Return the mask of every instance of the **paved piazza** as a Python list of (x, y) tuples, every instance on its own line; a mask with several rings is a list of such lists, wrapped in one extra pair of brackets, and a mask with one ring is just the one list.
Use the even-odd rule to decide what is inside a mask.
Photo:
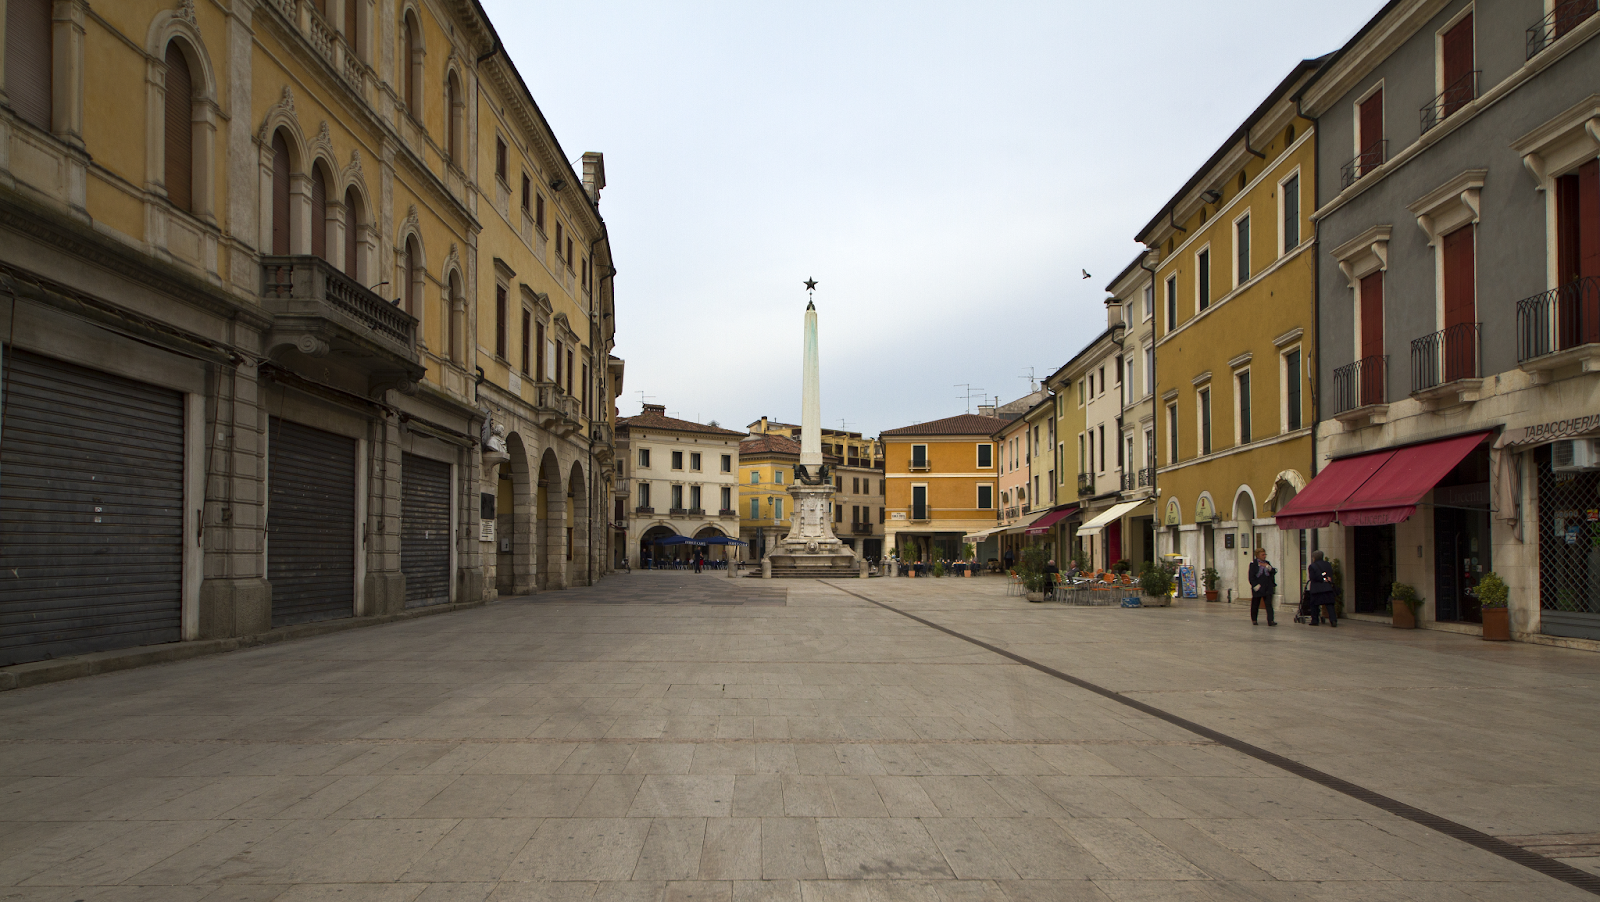
[(1600, 874), (1600, 654), (1345, 622), (1338, 628), (1250, 626), (1245, 606), (1195, 603), (1170, 609), (1067, 608), (1008, 597), (1000, 580), (733, 581), (715, 574), (641, 573), (612, 576), (601, 585), (371, 628), (0, 694), (0, 900), (72, 900), (431, 902), (554, 900), (1066, 900), (1578, 900), (1594, 895), (1120, 702), (848, 594), (854, 592), (1446, 819)]

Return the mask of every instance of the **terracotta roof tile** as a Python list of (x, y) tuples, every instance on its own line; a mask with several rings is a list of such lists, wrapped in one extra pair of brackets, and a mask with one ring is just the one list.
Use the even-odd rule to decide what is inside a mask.
[(964, 435), (989, 436), (1007, 424), (1011, 418), (1004, 419), (993, 417), (968, 414), (956, 416), (881, 432), (881, 436), (948, 435)]
[(747, 435), (744, 432), (729, 430), (714, 426), (669, 417), (653, 410), (647, 410), (637, 416), (618, 419), (618, 428), (631, 429), (650, 429), (697, 433), (732, 437)]

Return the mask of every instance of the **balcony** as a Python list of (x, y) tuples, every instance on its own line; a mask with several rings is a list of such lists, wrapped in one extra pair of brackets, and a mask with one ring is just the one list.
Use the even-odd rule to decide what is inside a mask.
[(1134, 471), (1128, 470), (1123, 470), (1120, 474), (1121, 491), (1125, 492), (1134, 490), (1137, 486), (1137, 475)]
[(565, 392), (554, 382), (542, 381), (534, 384), (533, 397), (534, 416), (539, 426), (561, 437), (571, 436), (581, 428), (578, 400)]
[(1536, 382), (1548, 382), (1554, 370), (1576, 365), (1582, 373), (1600, 371), (1600, 279), (1588, 277), (1519, 301), (1517, 307), (1518, 362), (1522, 369), (1533, 375)]
[(853, 535), (872, 535), (874, 532), (874, 525), (870, 523), (864, 523), (856, 522), (851, 524), (850, 530)]
[(1453, 396), (1456, 403), (1476, 401), (1481, 387), (1481, 323), (1461, 323), (1411, 342), (1412, 395), (1427, 403), (1439, 402)]
[(1379, 167), (1388, 159), (1387, 150), (1388, 141), (1384, 139), (1373, 143), (1351, 160), (1341, 166), (1341, 191), (1349, 187), (1373, 170)]
[(687, 512), (690, 517), (701, 517), (705, 515), (705, 512), (703, 508), (695, 507), (690, 507)]
[(1156, 467), (1148, 467), (1137, 470), (1137, 486), (1140, 488), (1147, 488), (1155, 486), (1156, 482)]
[(635, 508), (635, 514), (639, 515), (648, 516), (654, 515), (655, 512), (653, 507), (645, 506), (639, 506)]
[(1383, 422), (1387, 410), (1386, 381), (1387, 356), (1372, 356), (1335, 369), (1333, 375), (1334, 417), (1349, 426), (1360, 424), (1364, 421), (1376, 423)]
[(931, 464), (926, 459), (922, 460), (912, 459), (908, 464), (908, 470), (911, 472), (927, 472), (932, 470)]
[(733, 509), (721, 509), (718, 513), (719, 518), (730, 518), (738, 516), (737, 511)]
[(1468, 73), (1444, 89), (1441, 93), (1420, 108), (1419, 113), (1421, 131), (1425, 133), (1452, 114), (1477, 98), (1480, 72), (1476, 70)]
[(410, 391), (425, 373), (416, 349), (416, 319), (339, 271), (326, 261), (314, 256), (268, 256), (262, 258), (262, 306), (274, 316), (274, 325), (267, 339), (269, 354), (296, 353), (310, 357), (335, 357), (368, 374), (371, 389), (394, 387)]
[(1597, 0), (1557, 0), (1552, 10), (1526, 31), (1526, 59), (1531, 59), (1561, 37), (1571, 31), (1595, 13), (1600, 6)]
[(349, 46), (315, 10), (313, 3), (302, 0), (272, 0), (268, 5), (276, 9), (292, 29), (300, 33), (333, 70), (341, 76), (358, 96), (364, 97), (365, 66), (351, 51)]
[(1095, 494), (1095, 481), (1093, 473), (1085, 473), (1078, 476), (1078, 483), (1077, 494), (1081, 497)]
[(689, 515), (689, 509), (677, 507), (669, 508), (668, 517), (685, 517)]

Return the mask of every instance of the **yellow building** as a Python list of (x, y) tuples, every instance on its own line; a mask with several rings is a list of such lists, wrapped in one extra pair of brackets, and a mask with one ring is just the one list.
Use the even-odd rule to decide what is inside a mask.
[(995, 417), (966, 414), (883, 432), (887, 517), (885, 549), (898, 549), (902, 560), (959, 560), (965, 536), (994, 528), (997, 524), (997, 471), (994, 435), (1006, 422)]
[[(861, 556), (875, 561), (882, 555), (885, 518), (884, 493), (886, 489), (881, 442), (857, 432), (840, 429), (820, 429), (821, 447), (833, 477), (836, 491), (832, 502), (835, 534)], [(801, 426), (762, 418), (748, 425), (751, 436), (772, 435), (783, 436), (798, 442)]]
[[(219, 4), (172, 0), (103, 3), (6, 0), (0, 55), (0, 315), (8, 325), (5, 367), (7, 488), (0, 496), (0, 523), (49, 519), (51, 542), (31, 544), (7, 533), (0, 547), (29, 634), (0, 655), (0, 665), (138, 645), (259, 634), (305, 621), (385, 615), (416, 606), (477, 602), (496, 593), (590, 582), (604, 572), (613, 408), (622, 362), (613, 360), (609, 247), (595, 206), (605, 174), (596, 154), (575, 174), (478, 6), (322, 0)], [(559, 380), (521, 372), (519, 308), (560, 342)], [(524, 171), (559, 250), (515, 214)], [(110, 588), (87, 595), (60, 578), (64, 560), (88, 561), (79, 577)], [(498, 476), (510, 474), (511, 492), (497, 505)]]
[(752, 560), (759, 560), (789, 529), (789, 518), (793, 512), (788, 488), (793, 482), (795, 468), (799, 462), (800, 443), (786, 435), (774, 432), (751, 436), (739, 444), (740, 475), (739, 488), (740, 537), (748, 543), (748, 553)]
[(1282, 574), (1278, 590), (1296, 602), (1304, 556), (1296, 535), (1276, 530), (1272, 513), (1303, 485), (1312, 466), (1310, 355), (1314, 347), (1314, 232), (1311, 225), (1315, 155), (1314, 122), (1298, 117), (1292, 95), (1317, 69), (1317, 60), (1301, 62), (1137, 236), (1157, 253), (1158, 336), (1156, 342), (1158, 551), (1183, 553), (1197, 568), (1214, 567), (1220, 575), (1219, 591), (1249, 598), (1246, 568), (1253, 548), (1263, 545)]

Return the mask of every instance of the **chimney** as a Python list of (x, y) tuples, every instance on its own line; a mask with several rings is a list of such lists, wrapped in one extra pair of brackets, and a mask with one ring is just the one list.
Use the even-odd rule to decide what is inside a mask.
[(980, 404), (977, 409), (980, 416), (994, 417), (996, 408), (994, 404)]
[(585, 152), (582, 157), (583, 172), (582, 177), (585, 190), (593, 203), (598, 203), (600, 196), (600, 191), (606, 187), (606, 183), (603, 154), (598, 152)]
[(652, 412), (664, 415), (665, 411), (665, 407), (664, 404), (653, 404), (645, 403), (643, 406), (643, 413), (650, 413)]

